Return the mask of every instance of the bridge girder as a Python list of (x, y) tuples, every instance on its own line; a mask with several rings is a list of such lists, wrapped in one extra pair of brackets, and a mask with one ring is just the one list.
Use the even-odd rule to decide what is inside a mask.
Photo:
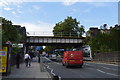
[(83, 37), (80, 38), (76, 37), (78, 38), (74, 37), (57, 37), (43, 36), (27, 36), (27, 38), (26, 45), (29, 46), (81, 46), (82, 45), (85, 38)]

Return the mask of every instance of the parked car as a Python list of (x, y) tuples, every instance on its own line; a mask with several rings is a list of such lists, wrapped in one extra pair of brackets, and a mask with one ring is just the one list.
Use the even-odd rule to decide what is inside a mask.
[(55, 54), (51, 54), (51, 60), (56, 60), (57, 59), (57, 55)]
[(66, 53), (65, 51), (62, 59), (62, 63), (64, 67), (65, 65), (67, 69), (69, 66), (78, 66), (82, 67), (83, 65), (83, 60), (82, 51), (66, 51)]

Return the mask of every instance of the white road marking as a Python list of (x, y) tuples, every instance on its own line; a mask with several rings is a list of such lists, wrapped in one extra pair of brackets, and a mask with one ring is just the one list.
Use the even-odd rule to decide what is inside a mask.
[(84, 63), (86, 64), (84, 65), (90, 65), (88, 64)]
[(49, 66), (46, 68), (51, 69)]
[(101, 72), (102, 73), (106, 73), (104, 71), (97, 69), (97, 71)]
[[(115, 74), (105, 72), (99, 69), (96, 70), (102, 73), (114, 76), (120, 76)], [(114, 70), (119, 70), (117, 69), (112, 69), (107, 67), (101, 66), (97, 66), (100, 67), (107, 69)], [(94, 68), (93, 68), (88, 68), (86, 69), (95, 70)], [(87, 65), (92, 66), (94, 65), (88, 64), (84, 64)], [(113, 66), (115, 66), (114, 64)]]
[(85, 63), (84, 65), (94, 66), (95, 67), (94, 65), (88, 64)]
[(47, 65), (47, 68), (51, 70), (51, 69), (48, 65), (44, 64), (46, 67)]
[[(97, 67), (101, 67), (105, 69), (116, 70), (118, 71), (118, 69), (114, 69), (102, 66), (98, 66), (97, 64)], [(95, 66), (90, 64), (86, 64), (84, 65), (94, 66), (95, 68)]]
[(118, 72), (118, 69), (113, 69), (106, 67), (102, 66), (103, 68), (113, 70), (117, 70)]
[[(101, 63), (92, 63), (94, 64), (98, 64), (109, 65), (114, 66), (118, 66), (120, 65), (113, 64)], [(90, 63), (89, 61), (88, 63)]]
[(99, 69), (96, 70), (102, 73), (115, 76), (120, 76), (115, 74), (105, 72)]
[(93, 68), (87, 68), (85, 69), (96, 70)]
[(111, 68), (105, 67), (101, 66), (106, 69), (110, 69)]
[(110, 73), (106, 73), (106, 74), (116, 76), (120, 76), (115, 74)]
[(59, 80), (61, 80), (62, 79), (59, 75)]
[[(57, 74), (53, 73), (53, 69), (48, 66), (49, 65), (44, 65), (48, 67), (47, 68), (51, 70), (51, 74), (54, 76)], [(61, 77), (59, 75), (59, 79), (61, 80)]]
[(53, 68), (51, 71), (51, 75), (52, 73), (55, 77), (55, 75), (53, 72)]

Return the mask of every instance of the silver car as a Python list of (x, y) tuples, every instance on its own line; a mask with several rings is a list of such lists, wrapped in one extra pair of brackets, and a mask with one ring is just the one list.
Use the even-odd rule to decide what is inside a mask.
[(55, 54), (51, 54), (51, 60), (56, 60), (57, 59), (57, 55)]

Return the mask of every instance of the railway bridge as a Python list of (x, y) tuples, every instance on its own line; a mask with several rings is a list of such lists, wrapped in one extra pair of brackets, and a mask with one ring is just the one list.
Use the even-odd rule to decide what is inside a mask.
[(26, 45), (27, 46), (81, 46), (83, 43), (85, 38), (83, 37), (77, 38), (79, 37), (60, 37), (46, 36), (27, 36)]

